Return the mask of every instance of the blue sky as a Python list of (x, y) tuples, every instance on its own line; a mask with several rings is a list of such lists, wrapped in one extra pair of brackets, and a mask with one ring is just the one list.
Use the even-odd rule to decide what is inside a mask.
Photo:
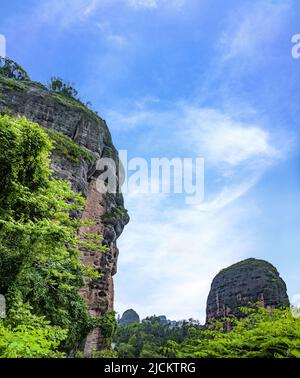
[(54, 74), (75, 83), (83, 100), (89, 100), (109, 125), (117, 148), (128, 150), (129, 157), (205, 157), (205, 202), (200, 206), (187, 206), (181, 196), (128, 193), (125, 199), (132, 220), (119, 240), (120, 255), (117, 274), (115, 278), (116, 310), (120, 312), (133, 307), (142, 315), (164, 314), (173, 319), (193, 317), (204, 320), (206, 300), (212, 278), (221, 269), (243, 258), (254, 257), (267, 259), (276, 266), (287, 283), (290, 298), (296, 303), (300, 302), (299, 248), (300, 234), (299, 108), (300, 60), (293, 59), (291, 53), (293, 35), (300, 32), (300, 24), (296, 1), (254, 0), (83, 0), (14, 0), (1, 4), (0, 31), (7, 38), (7, 55), (19, 62), (34, 80), (46, 83)]

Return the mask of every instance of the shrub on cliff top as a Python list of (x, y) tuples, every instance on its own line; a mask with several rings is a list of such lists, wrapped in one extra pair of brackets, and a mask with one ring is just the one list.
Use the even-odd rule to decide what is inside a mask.
[(0, 57), (0, 75), (1, 75), (7, 78), (18, 80), (29, 80), (29, 77), (25, 70), (19, 65), (15, 62), (14, 61), (7, 58)]
[(53, 92), (58, 92), (62, 94), (67, 97), (74, 98), (76, 99), (78, 95), (78, 91), (74, 88), (73, 84), (72, 84), (68, 82), (64, 82), (60, 77), (52, 77), (48, 86), (50, 90), (55, 91)]

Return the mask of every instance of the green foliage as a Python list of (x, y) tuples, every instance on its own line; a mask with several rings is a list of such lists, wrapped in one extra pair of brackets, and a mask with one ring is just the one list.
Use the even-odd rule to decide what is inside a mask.
[(78, 165), (83, 158), (90, 163), (96, 160), (93, 154), (82, 147), (78, 145), (70, 138), (66, 136), (61, 133), (51, 129), (45, 129), (45, 131), (51, 140), (54, 148), (55, 153), (59, 156), (65, 157), (67, 159), (73, 164)]
[(5, 106), (6, 107), (4, 107), (0, 110), (0, 114), (1, 116), (5, 115), (14, 116), (13, 111), (9, 108)]
[(62, 78), (58, 77), (52, 77), (49, 84), (48, 85), (48, 89), (61, 95), (67, 98), (75, 100), (85, 107), (90, 110), (92, 107), (92, 103), (89, 101), (85, 102), (87, 103), (82, 103), (79, 98), (78, 95), (78, 91), (74, 88), (74, 84), (68, 82), (64, 82)]
[(45, 317), (39, 317), (31, 313), (31, 309), (29, 305), (23, 305), (22, 303), (18, 303), (11, 309), (7, 320), (0, 322), (0, 358), (45, 358), (64, 357), (64, 353), (56, 351), (62, 341), (67, 338), (67, 331), (55, 326), (51, 326), (49, 321), (46, 320)]
[(290, 309), (274, 310), (266, 310), (262, 308), (254, 310), (247, 310), (247, 316), (241, 320), (229, 318), (224, 320), (231, 323), (231, 331), (224, 333), (222, 322), (218, 322), (211, 325), (208, 329), (196, 332), (180, 344), (170, 340), (165, 349), (165, 352), (174, 357), (221, 358), (277, 358), (300, 357), (300, 318), (295, 318)]
[[(84, 224), (70, 217), (71, 210), (83, 210), (84, 199), (72, 191), (69, 182), (55, 180), (49, 167), (49, 156), (52, 145), (47, 135), (40, 126), (20, 117), (0, 116), (0, 178), (1, 182), (0, 193), (0, 292), (7, 297), (8, 314), (7, 323), (12, 328), (7, 328), (7, 338), (13, 331), (12, 337), (22, 336), (19, 331), (26, 332), (26, 328), (17, 328), (24, 323), (21, 316), (17, 322), (15, 315), (24, 304), (34, 316), (44, 317), (49, 323), (47, 340), (50, 344), (45, 344), (45, 348), (57, 348), (57, 342), (63, 340), (63, 348), (69, 350), (78, 344), (94, 326), (94, 321), (87, 312), (86, 304), (79, 294), (79, 290), (83, 285), (85, 276), (92, 278), (98, 277), (97, 273), (86, 267), (80, 260), (78, 235), (78, 228)], [(103, 252), (100, 244), (97, 251)], [(33, 328), (32, 337), (36, 336)], [(67, 330), (67, 337), (63, 337)], [(64, 332), (60, 333), (61, 328)]]
[(99, 125), (104, 126), (103, 122), (100, 118), (97, 113), (92, 110), (92, 105), (90, 101), (83, 103), (78, 96), (78, 91), (74, 87), (74, 85), (68, 82), (64, 82), (62, 78), (56, 77), (52, 77), (48, 85), (48, 89), (52, 91), (55, 99), (63, 105), (69, 107), (75, 108), (79, 110), (83, 111), (93, 118)]
[(78, 93), (76, 89), (73, 86), (73, 84), (64, 82), (61, 78), (57, 77), (53, 77), (50, 79), (49, 88), (49, 89), (55, 92), (58, 92), (67, 97), (73, 98), (77, 98)]
[(27, 85), (28, 81), (22, 81), (11, 78), (6, 77), (0, 74), (0, 82), (1, 86), (0, 87), (1, 91), (6, 90), (14, 91), (19, 92), (26, 90), (26, 83)]
[[(2, 95), (1, 92), (9, 91), (18, 92), (24, 92), (30, 90), (32, 90), (32, 88), (40, 89), (45, 91), (47, 89), (43, 84), (29, 80), (30, 79), (22, 80), (18, 80), (14, 78), (9, 78), (4, 76), (0, 74), (0, 99)], [(7, 107), (3, 107), (5, 108), (1, 110), (1, 115), (15, 115), (17, 114), (12, 114), (12, 109), (11, 109)], [(42, 92), (36, 92), (37, 95), (39, 93), (40, 96), (42, 96)]]
[(107, 134), (107, 130), (105, 125), (103, 121), (98, 115), (98, 114), (85, 105), (83, 102), (81, 102), (79, 98), (75, 98), (67, 96), (59, 92), (53, 91), (52, 94), (53, 98), (59, 103), (67, 108), (68, 108), (82, 112), (83, 112), (97, 123), (101, 129), (102, 128)]
[(107, 211), (103, 216), (103, 220), (106, 221), (104, 220), (108, 221), (112, 219), (116, 219), (118, 220), (128, 216), (128, 210), (124, 208), (125, 207), (120, 205), (115, 207), (114, 207), (109, 211)]
[[(1, 91), (7, 90), (11, 91), (22, 92), (32, 90), (32, 87), (43, 91), (36, 91), (36, 95), (43, 96), (47, 95), (51, 96), (54, 100), (67, 108), (77, 111), (83, 112), (93, 120), (109, 137), (109, 133), (104, 121), (98, 116), (98, 113), (92, 110), (90, 101), (83, 103), (78, 96), (77, 92), (70, 83), (64, 83), (62, 79), (58, 78), (52, 78), (50, 83), (47, 87), (40, 83), (31, 81), (25, 71), (13, 61), (8, 61), (12, 63), (5, 63), (6, 59), (0, 58), (0, 98), (1, 96)], [(48, 90), (48, 93), (44, 92)]]
[(117, 358), (118, 356), (117, 352), (114, 351), (110, 349), (105, 349), (101, 351), (93, 351), (91, 354), (91, 358)]
[(117, 352), (118, 358), (136, 358), (140, 356), (140, 352), (137, 357), (137, 354), (136, 356), (135, 348), (134, 346), (127, 342), (128, 343), (121, 343), (117, 345)]
[(10, 79), (21, 80), (29, 80), (29, 77), (25, 70), (15, 62), (14, 61), (7, 58), (0, 57), (0, 75)]
[(196, 321), (192, 320), (182, 322), (180, 327), (172, 327), (166, 324), (161, 324), (160, 317), (153, 316), (143, 320), (141, 323), (133, 323), (127, 326), (119, 326), (113, 340), (116, 344), (116, 350), (120, 358), (165, 357), (163, 350), (169, 339), (176, 340), (178, 343), (183, 341), (189, 334), (189, 330), (192, 328), (194, 329), (201, 328), (200, 324)]
[[(299, 310), (293, 309), (268, 310), (261, 308), (246, 308), (241, 310), (246, 316), (240, 320), (233, 317), (227, 318), (214, 322), (207, 327), (200, 326), (198, 322), (191, 320), (182, 322), (179, 326), (173, 328), (167, 325), (161, 325), (158, 318), (152, 317), (142, 321), (142, 323), (135, 323), (125, 327), (119, 326), (114, 340), (119, 358), (131, 358), (135, 357), (144, 358), (166, 357), (175, 358), (300, 358), (300, 323)], [(224, 332), (224, 322), (229, 327), (230, 331)]]
[(101, 330), (104, 337), (110, 340), (112, 339), (115, 333), (117, 328), (117, 324), (115, 316), (115, 312), (106, 312), (105, 314), (95, 320), (95, 326), (99, 327)]

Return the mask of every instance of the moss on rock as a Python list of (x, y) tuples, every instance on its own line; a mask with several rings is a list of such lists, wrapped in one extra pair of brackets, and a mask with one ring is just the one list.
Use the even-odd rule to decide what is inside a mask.
[(51, 140), (53, 144), (54, 150), (57, 155), (64, 157), (74, 164), (79, 164), (81, 159), (84, 159), (91, 163), (95, 160), (95, 156), (90, 152), (77, 144), (70, 138), (57, 131), (50, 129), (45, 129), (46, 132)]

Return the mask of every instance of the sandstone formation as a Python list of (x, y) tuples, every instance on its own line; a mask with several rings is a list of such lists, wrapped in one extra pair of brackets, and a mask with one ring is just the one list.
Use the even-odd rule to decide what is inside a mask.
[(132, 309), (129, 309), (124, 312), (120, 320), (119, 319), (119, 324), (125, 326), (129, 325), (136, 322), (139, 323), (140, 321), (139, 314), (138, 316), (137, 312)]
[(268, 309), (273, 309), (285, 306), (289, 306), (289, 301), (287, 293), (286, 285), (275, 267), (266, 261), (251, 258), (235, 264), (221, 271), (213, 280), (207, 301), (206, 316), (207, 322), (227, 316), (241, 316), (240, 307), (246, 307), (258, 302), (264, 307)]
[[(56, 175), (60, 178), (69, 180), (74, 190), (82, 193), (86, 198), (86, 204), (83, 213), (74, 215), (85, 219), (92, 220), (95, 224), (83, 228), (80, 233), (83, 239), (86, 232), (104, 236), (103, 242), (110, 250), (105, 253), (99, 254), (86, 249), (82, 250), (82, 260), (87, 264), (93, 266), (104, 275), (101, 279), (91, 282), (87, 280), (85, 285), (82, 289), (82, 294), (87, 303), (89, 311), (93, 316), (102, 316), (105, 312), (113, 310), (113, 276), (117, 270), (118, 249), (116, 242), (129, 220), (120, 190), (115, 194), (100, 194), (96, 188), (96, 181), (98, 174), (96, 167), (96, 160), (102, 157), (112, 157), (118, 165), (119, 160), (117, 151), (113, 145), (110, 133), (105, 121), (77, 100), (71, 98), (67, 98), (59, 93), (50, 91), (42, 85), (31, 81), (26, 77), (19, 81), (0, 76), (0, 113), (5, 113), (24, 116), (44, 127), (53, 141), (55, 147), (52, 158), (52, 167)], [(106, 346), (100, 330), (96, 328), (87, 338), (84, 344), (84, 355), (88, 356), (92, 350), (100, 350)]]

